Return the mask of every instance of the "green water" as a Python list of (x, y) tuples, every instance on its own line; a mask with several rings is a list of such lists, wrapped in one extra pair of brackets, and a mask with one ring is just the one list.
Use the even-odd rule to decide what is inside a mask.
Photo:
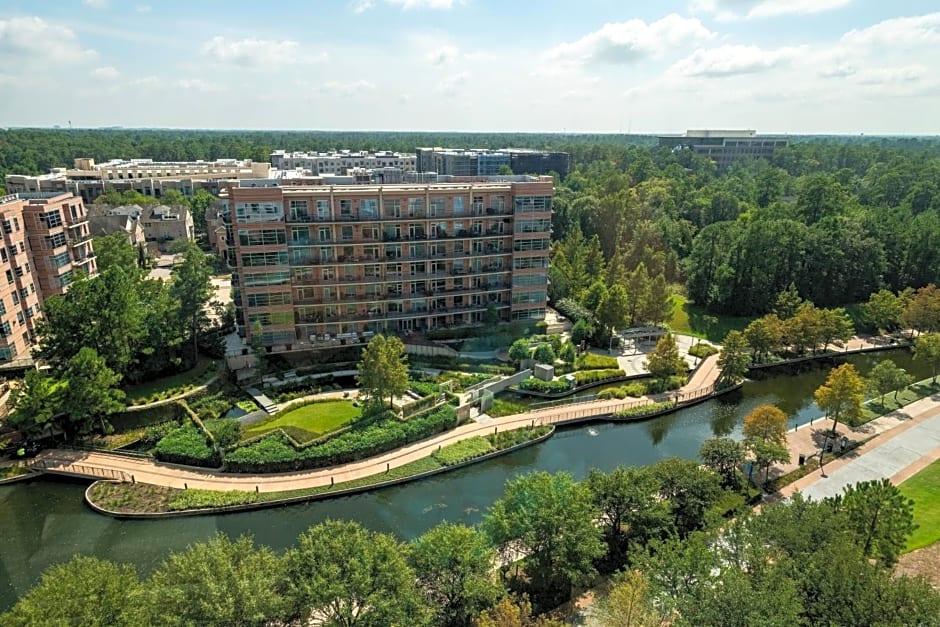
[[(36, 582), (45, 568), (79, 553), (136, 564), (146, 574), (169, 553), (221, 531), (229, 535), (252, 534), (258, 541), (280, 550), (290, 547), (298, 533), (327, 518), (354, 519), (373, 529), (392, 532), (404, 539), (413, 538), (442, 521), (475, 523), (502, 492), (505, 480), (531, 470), (568, 471), (580, 479), (593, 467), (608, 470), (620, 465), (645, 465), (670, 456), (695, 457), (702, 442), (713, 435), (737, 435), (744, 415), (759, 404), (776, 403), (791, 416), (791, 424), (802, 424), (821, 415), (811, 395), (824, 380), (830, 366), (814, 365), (795, 375), (771, 374), (759, 380), (747, 382), (740, 391), (650, 421), (625, 424), (596, 423), (560, 430), (553, 438), (540, 445), (424, 481), (345, 498), (235, 514), (151, 521), (118, 521), (92, 513), (82, 502), (84, 483), (45, 479), (0, 488), (0, 610), (5, 609)], [(889, 358), (921, 379), (931, 374), (904, 349), (847, 358), (864, 374), (880, 359)]]

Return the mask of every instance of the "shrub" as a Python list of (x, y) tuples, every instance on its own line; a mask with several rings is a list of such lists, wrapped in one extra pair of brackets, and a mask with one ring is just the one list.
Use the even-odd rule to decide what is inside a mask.
[(427, 397), (439, 393), (440, 387), (437, 383), (426, 381), (412, 381), (410, 385), (411, 389), (423, 397)]
[(619, 369), (619, 362), (615, 357), (602, 355), (586, 352), (576, 358), (575, 363), (576, 369), (580, 370), (603, 369)]
[(567, 381), (563, 379), (557, 380), (545, 381), (534, 377), (530, 377), (519, 384), (519, 388), (525, 390), (548, 394), (556, 394), (568, 391), (570, 387)]
[(445, 466), (455, 465), (463, 462), (486, 454), (491, 452), (495, 449), (492, 444), (484, 438), (479, 436), (475, 436), (446, 446), (433, 453), (432, 456)]
[(639, 417), (654, 414), (665, 410), (674, 407), (674, 403), (670, 402), (661, 402), (659, 403), (653, 403), (630, 408), (623, 409), (613, 413), (612, 416), (615, 419), (622, 419), (634, 417)]
[(238, 420), (232, 419), (217, 419), (204, 421), (204, 426), (212, 435), (218, 446), (226, 449), (237, 443), (241, 438), (241, 425)]
[(161, 461), (180, 464), (209, 467), (219, 467), (220, 459), (215, 449), (207, 445), (206, 438), (198, 429), (191, 425), (187, 425), (173, 430), (158, 442), (155, 453), (157, 459)]
[(556, 358), (556, 354), (551, 344), (547, 343), (541, 343), (535, 348), (534, 357), (537, 363), (544, 364), (553, 364)]
[(665, 379), (656, 379), (649, 381), (646, 385), (646, 394), (658, 394), (666, 391), (680, 389), (686, 382), (686, 377), (681, 375), (675, 375)]
[(581, 386), (597, 382), (625, 376), (625, 372), (621, 369), (608, 369), (606, 370), (588, 370), (578, 371), (574, 373), (575, 381), (576, 386)]
[(145, 428), (139, 440), (142, 444), (149, 445), (155, 444), (165, 437), (174, 430), (179, 428), (179, 424), (175, 421), (172, 421), (150, 426)]
[(558, 301), (555, 305), (555, 309), (564, 316), (575, 322), (582, 320), (590, 321), (594, 318), (589, 310), (581, 305), (575, 300), (569, 298), (565, 298)]
[(548, 433), (552, 427), (548, 425), (541, 425), (533, 428), (528, 427), (507, 431), (499, 432), (495, 434), (488, 435), (485, 439), (497, 450), (502, 450), (542, 436)]
[(688, 353), (693, 356), (703, 359), (718, 353), (719, 349), (709, 344), (699, 343), (689, 347)]

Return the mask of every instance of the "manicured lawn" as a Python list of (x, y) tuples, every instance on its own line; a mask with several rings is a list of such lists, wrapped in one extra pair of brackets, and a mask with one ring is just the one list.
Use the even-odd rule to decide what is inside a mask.
[(125, 389), (128, 405), (136, 401), (144, 400), (149, 402), (154, 395), (175, 396), (207, 382), (216, 373), (216, 362), (208, 358), (200, 358), (194, 367), (184, 372), (131, 386)]
[(250, 425), (242, 434), (245, 439), (255, 437), (268, 432), (277, 428), (288, 428), (292, 435), (298, 430), (305, 432), (311, 436), (304, 440), (310, 440), (338, 429), (360, 416), (361, 412), (360, 408), (354, 407), (352, 401), (342, 400), (332, 400), (309, 404), (268, 420)]
[(900, 408), (917, 400), (940, 392), (940, 377), (936, 383), (929, 379), (917, 382), (899, 391), (895, 400), (893, 392), (873, 400), (863, 406), (860, 424), (866, 423), (875, 418)]
[(930, 545), (940, 540), (940, 461), (935, 461), (899, 486), (901, 493), (915, 502), (914, 509), (914, 521), (918, 526), (907, 542), (906, 551), (910, 551)]
[[(712, 314), (700, 306), (690, 303), (683, 296), (673, 296), (674, 304), (671, 318), (667, 323), (670, 329), (676, 333), (700, 337), (719, 344), (730, 330), (742, 330), (755, 318), (749, 317), (723, 316)], [(714, 317), (715, 321), (709, 321), (709, 317)]]

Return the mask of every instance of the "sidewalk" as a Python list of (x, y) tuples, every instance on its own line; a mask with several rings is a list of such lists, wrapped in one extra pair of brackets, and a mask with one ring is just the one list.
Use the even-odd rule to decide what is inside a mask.
[[(881, 417), (855, 430), (843, 427), (839, 432), (853, 441), (869, 440), (837, 460), (826, 463), (824, 467), (825, 476), (818, 469), (818, 457), (806, 461), (816, 468), (808, 475), (784, 487), (778, 495), (786, 498), (798, 491), (817, 500), (841, 493), (844, 487), (858, 482), (888, 478), (899, 484), (933, 461), (940, 458), (940, 394), (913, 402), (901, 409)], [(816, 444), (822, 431), (827, 430), (832, 422), (822, 419), (816, 427), (805, 426), (788, 434), (788, 442), (793, 458), (789, 464), (778, 467), (778, 471), (796, 467), (795, 459), (800, 452), (809, 453), (818, 450)]]

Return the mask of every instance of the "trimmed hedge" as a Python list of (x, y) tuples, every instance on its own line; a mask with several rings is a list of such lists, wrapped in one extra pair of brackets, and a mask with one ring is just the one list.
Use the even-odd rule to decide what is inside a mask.
[(179, 423), (175, 421), (169, 421), (164, 423), (150, 426), (145, 428), (138, 440), (141, 444), (148, 445), (154, 445), (173, 431), (180, 427)]
[(440, 389), (439, 384), (429, 381), (416, 381), (412, 380), (410, 384), (409, 388), (424, 397), (427, 397), (439, 393)]
[(384, 453), (455, 427), (457, 423), (456, 411), (451, 405), (444, 405), (436, 411), (405, 421), (394, 419), (385, 419), (363, 427), (354, 429), (320, 443), (299, 449), (294, 448), (283, 432), (269, 435), (249, 445), (240, 447), (225, 455), (225, 469), (232, 472), (280, 472), (323, 467), (356, 461)]
[(579, 371), (574, 373), (575, 383), (577, 387), (605, 380), (619, 378), (627, 375), (623, 370), (619, 369), (587, 370)]
[(648, 394), (657, 394), (681, 388), (687, 382), (687, 378), (682, 375), (676, 375), (664, 380), (660, 379), (655, 379), (646, 383), (646, 389)]
[(562, 393), (571, 389), (567, 381), (562, 379), (546, 381), (533, 377), (531, 377), (519, 383), (519, 388), (525, 390), (529, 390), (542, 393), (551, 394)]
[(507, 431), (503, 431), (486, 436), (487, 441), (497, 450), (502, 450), (545, 435), (553, 428), (549, 425), (541, 425), (534, 427), (528, 427)]
[(187, 425), (173, 430), (157, 443), (155, 455), (158, 460), (171, 463), (217, 468), (222, 463), (215, 449), (207, 445), (207, 439), (201, 431), (192, 425)]
[(615, 357), (602, 355), (586, 352), (576, 358), (575, 365), (576, 369), (581, 370), (610, 369), (619, 369), (619, 362)]

